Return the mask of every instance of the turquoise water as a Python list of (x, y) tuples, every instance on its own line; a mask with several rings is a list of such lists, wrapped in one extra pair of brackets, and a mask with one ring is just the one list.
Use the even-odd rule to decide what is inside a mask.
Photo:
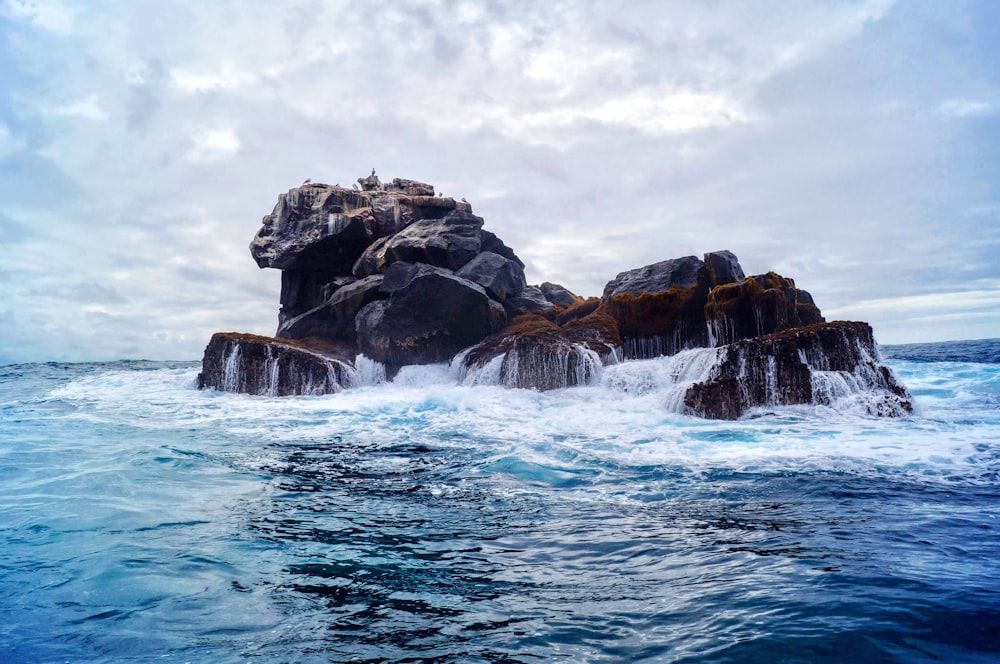
[(0, 662), (348, 662), (589, 662), (635, 661), (690, 662), (994, 662), (1000, 650), (1000, 341), (950, 348), (935, 346), (886, 348), (890, 363), (915, 395), (919, 413), (905, 420), (878, 420), (818, 406), (781, 409), (736, 422), (707, 422), (670, 413), (657, 390), (624, 393), (602, 385), (547, 393), (456, 385), (444, 367), (406, 369), (395, 382), (324, 397), (272, 398), (196, 391), (197, 364), (134, 362), (0, 366)]

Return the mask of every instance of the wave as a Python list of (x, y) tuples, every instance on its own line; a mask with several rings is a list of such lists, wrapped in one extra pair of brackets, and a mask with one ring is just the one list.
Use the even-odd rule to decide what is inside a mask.
[(258, 437), (279, 442), (324, 441), (337, 434), (363, 445), (390, 446), (404, 440), (433, 448), (450, 447), (471, 448), (487, 456), (501, 453), (541, 467), (564, 468), (563, 453), (612, 465), (681, 467), (694, 474), (724, 467), (735, 472), (837, 472), (972, 481), (995, 481), (1000, 469), (1000, 368), (989, 365), (935, 365), (901, 362), (895, 366), (914, 393), (921, 410), (919, 417), (883, 420), (862, 415), (863, 409), (850, 403), (763, 408), (735, 422), (702, 420), (677, 412), (685, 384), (702, 378), (711, 362), (711, 350), (686, 351), (670, 358), (626, 362), (606, 367), (588, 385), (544, 392), (459, 382), (457, 366), (444, 364), (406, 367), (388, 381), (376, 366), (360, 362), (367, 383), (333, 395), (288, 398), (195, 390), (196, 368), (176, 367), (154, 371), (112, 370), (80, 376), (45, 394), (45, 401), (73, 406), (52, 416), (96, 418), (146, 429), (185, 427), (239, 437)]

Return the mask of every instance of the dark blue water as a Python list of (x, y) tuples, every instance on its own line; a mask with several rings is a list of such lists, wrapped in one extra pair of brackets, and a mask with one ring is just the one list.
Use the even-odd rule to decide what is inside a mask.
[(184, 362), (0, 366), (0, 662), (550, 662), (995, 662), (1000, 649), (1000, 342), (885, 348), (891, 364), (914, 393), (920, 414), (904, 420), (877, 420), (816, 406), (778, 410), (738, 422), (708, 422), (676, 415), (663, 407), (661, 394), (626, 395), (601, 386), (546, 393), (454, 385), (443, 368), (406, 371), (395, 383), (323, 397), (269, 398), (194, 391), (197, 365)]

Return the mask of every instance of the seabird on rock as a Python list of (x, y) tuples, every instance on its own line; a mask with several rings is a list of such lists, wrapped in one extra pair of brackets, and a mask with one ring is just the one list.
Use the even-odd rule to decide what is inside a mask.
[(303, 186), (304, 185), (311, 183), (311, 179), (309, 178), (308, 178), (303, 182)]

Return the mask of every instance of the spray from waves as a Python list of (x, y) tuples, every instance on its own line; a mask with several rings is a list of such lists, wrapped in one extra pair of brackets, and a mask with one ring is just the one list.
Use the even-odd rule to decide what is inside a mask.
[(324, 441), (335, 435), (375, 449), (406, 443), (433, 449), (475, 450), (474, 455), (570, 472), (581, 465), (682, 468), (685, 473), (728, 472), (826, 472), (913, 477), (925, 481), (996, 482), (1000, 457), (1000, 411), (981, 386), (1000, 379), (1000, 366), (959, 367), (922, 382), (916, 377), (927, 365), (899, 364), (903, 378), (913, 382), (915, 396), (925, 407), (922, 416), (902, 419), (877, 419), (819, 404), (763, 410), (738, 421), (702, 420), (676, 412), (686, 384), (702, 379), (711, 370), (713, 349), (700, 349), (673, 356), (604, 367), (599, 380), (585, 386), (540, 393), (491, 385), (461, 385), (454, 365), (405, 366), (392, 380), (385, 380), (375, 364), (366, 369), (368, 383), (333, 395), (288, 398), (195, 390), (195, 367), (143, 372), (114, 370), (81, 377), (51, 392), (46, 398), (84, 406), (88, 416), (146, 429), (177, 427), (178, 423), (198, 431), (279, 442)]

